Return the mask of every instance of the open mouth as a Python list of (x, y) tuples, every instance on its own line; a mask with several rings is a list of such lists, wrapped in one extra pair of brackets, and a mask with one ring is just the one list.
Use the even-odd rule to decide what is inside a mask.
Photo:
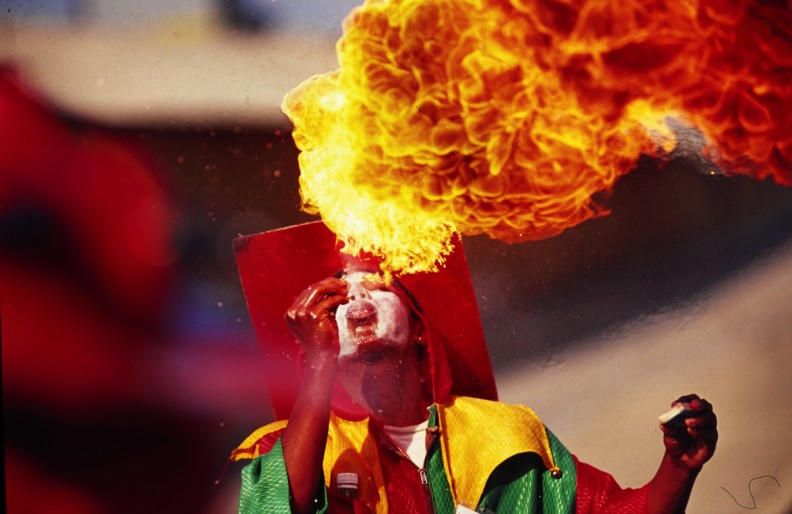
[(376, 308), (371, 302), (364, 300), (360, 300), (353, 303), (348, 310), (346, 314), (346, 319), (348, 330), (358, 344), (364, 344), (376, 338), (377, 318), (377, 313)]
[(353, 339), (358, 345), (363, 344), (367, 344), (377, 339), (377, 336), (375, 326), (356, 326), (352, 332)]

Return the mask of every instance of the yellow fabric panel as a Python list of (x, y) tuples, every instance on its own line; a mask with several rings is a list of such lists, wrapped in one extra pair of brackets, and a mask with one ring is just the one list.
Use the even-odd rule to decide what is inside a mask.
[(230, 459), (236, 461), (255, 458), (259, 456), (258, 440), (267, 435), (283, 429), (287, 426), (288, 420), (279, 420), (261, 427), (257, 429), (242, 442), (232, 453)]
[[(444, 467), (456, 503), (471, 506), (477, 505), (489, 477), (498, 465), (514, 455), (529, 452), (537, 454), (549, 470), (556, 468), (544, 426), (534, 412), (526, 407), (468, 397), (456, 397), (449, 404), (437, 406)], [(387, 497), (379, 459), (378, 445), (370, 433), (368, 418), (358, 421), (345, 420), (331, 413), (323, 465), (325, 481), (328, 490), (335, 486), (334, 477), (341, 472), (356, 472), (359, 478), (359, 496), (372, 514), (387, 514), (388, 508)], [(232, 460), (251, 459), (259, 456), (257, 440), (285, 427), (288, 421), (281, 420), (257, 429), (232, 453)], [(495, 434), (490, 439), (487, 434)]]
[(388, 510), (387, 496), (379, 458), (378, 444), (369, 432), (369, 418), (359, 421), (346, 420), (331, 413), (327, 444), (325, 451), (323, 465), (326, 487), (330, 490), (335, 486), (334, 479), (338, 473), (353, 472), (358, 474), (359, 484), (358, 498), (363, 502), (369, 512), (379, 514), (387, 514)]
[[(369, 434), (368, 418), (360, 421), (345, 420), (331, 413), (326, 446), (323, 462), (323, 469), (326, 487), (330, 490), (334, 486), (333, 479), (339, 472), (356, 472), (359, 478), (359, 496), (371, 514), (388, 514), (387, 497), (379, 460), (377, 444)], [(267, 435), (283, 429), (287, 426), (288, 420), (279, 420), (259, 428), (246, 438), (231, 454), (231, 460), (253, 459), (259, 456), (258, 440)]]
[(476, 507), (490, 475), (500, 463), (517, 454), (528, 452), (537, 453), (548, 469), (555, 469), (555, 465), (544, 426), (532, 410), (526, 407), (467, 397), (456, 397), (449, 405), (438, 405), (438, 413), (445, 468), (456, 504)]

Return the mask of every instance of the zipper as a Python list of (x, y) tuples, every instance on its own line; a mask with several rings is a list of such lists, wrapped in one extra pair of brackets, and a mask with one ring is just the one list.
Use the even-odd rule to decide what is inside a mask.
[[(428, 476), (424, 468), (418, 468), (418, 471), (422, 487), (423, 487), (429, 513), (434, 514), (436, 513), (431, 492), (431, 487), (429, 483)], [(386, 438), (387, 444), (398, 454), (403, 458), (409, 461), (413, 465), (414, 465), (407, 454), (400, 448), (393, 443), (393, 442)]]
[[(425, 468), (418, 468), (419, 475), (421, 484), (424, 490), (428, 511), (431, 514), (436, 514), (431, 488)], [(394, 451), (403, 458), (411, 462), (410, 457), (400, 448), (396, 445), (387, 437), (383, 437), (382, 441), (383, 441)], [(433, 435), (439, 430), (435, 427), (431, 427), (426, 430)]]
[[(419, 475), (421, 484), (423, 488), (429, 514), (435, 514), (436, 512), (434, 505), (431, 488), (425, 468), (418, 468)], [(391, 447), (395, 449), (403, 458), (409, 461), (409, 456), (404, 451), (392, 444)]]
[(430, 486), (427, 474), (424, 468), (418, 470), (422, 486), (423, 486), (425, 494), (427, 501), (427, 505), (430, 513), (435, 513), (435, 509), (431, 492), (431, 486)]

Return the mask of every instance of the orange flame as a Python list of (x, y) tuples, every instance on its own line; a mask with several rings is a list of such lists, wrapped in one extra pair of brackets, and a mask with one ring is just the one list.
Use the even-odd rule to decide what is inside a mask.
[(543, 239), (605, 212), (591, 197), (611, 188), (617, 178), (633, 169), (640, 154), (661, 155), (675, 146), (674, 135), (664, 122), (668, 115), (695, 125), (709, 142), (708, 155), (729, 170), (792, 185), (792, 14), (785, 2), (734, 0), (422, 0), (370, 0), (349, 15), (338, 47), (340, 70), (310, 79), (285, 97), (283, 109), (295, 124), (294, 137), (300, 150), (301, 188), (305, 209), (319, 214), (353, 254), (362, 250), (384, 257), (386, 271), (414, 272), (433, 269), (447, 251), (452, 234), (484, 234), (509, 242)]

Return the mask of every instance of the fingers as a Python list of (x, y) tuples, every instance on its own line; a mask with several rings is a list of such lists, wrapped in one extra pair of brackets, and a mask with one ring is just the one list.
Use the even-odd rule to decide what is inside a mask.
[(698, 437), (715, 430), (717, 425), (717, 418), (715, 414), (711, 403), (695, 394), (689, 394), (679, 399), (688, 403), (690, 413), (684, 421), (683, 427), (691, 437)]
[(685, 420), (686, 433), (694, 440), (700, 440), (713, 448), (718, 439), (717, 424), (717, 416), (710, 410), (699, 416), (692, 417)]
[(681, 403), (686, 403), (690, 404), (693, 400), (700, 400), (700, 397), (696, 394), (691, 393), (686, 395), (681, 396), (678, 398), (671, 404), (672, 406)]
[(709, 415), (698, 417), (687, 418), (682, 425), (672, 426), (660, 425), (661, 430), (665, 436), (683, 440), (687, 438), (696, 438), (717, 439), (716, 419), (715, 415), (710, 413)]
[(718, 440), (717, 419), (711, 403), (695, 394), (683, 395), (671, 405), (681, 402), (688, 403), (685, 419), (680, 422), (661, 426), (664, 444), (668, 452), (691, 467), (699, 467), (711, 457), (714, 452)]
[(696, 445), (695, 444), (693, 438), (684, 430), (678, 431), (680, 430), (673, 431), (664, 427), (663, 430), (664, 434), (663, 438), (663, 442), (666, 449), (672, 456), (679, 456), (684, 454)]
[(667, 433), (665, 428), (663, 428), (664, 433), (663, 442), (666, 449), (670, 454), (676, 456), (682, 454), (688, 446), (686, 441), (684, 442), (680, 439), (679, 434), (674, 435)]
[(319, 301), (309, 306), (300, 305), (287, 311), (286, 318), (288, 322), (292, 325), (309, 323), (310, 324), (315, 324), (327, 319), (332, 319), (334, 315), (334, 310), (340, 305), (348, 302), (348, 298), (345, 295), (337, 294), (335, 295), (325, 296)]
[(708, 428), (714, 428), (717, 423), (717, 418), (713, 411), (709, 410), (704, 412), (701, 414), (687, 418), (684, 423), (687, 428), (690, 429), (702, 430)]
[(347, 303), (349, 298), (344, 294), (333, 294), (335, 295), (326, 296), (320, 301), (316, 303), (309, 309), (309, 313), (316, 318), (330, 313), (340, 305)]
[[(294, 320), (301, 315), (305, 315), (318, 306), (326, 306), (336, 307), (344, 301), (337, 301), (338, 297), (345, 301), (348, 288), (347, 284), (342, 280), (334, 277), (330, 277), (314, 284), (308, 287), (300, 293), (286, 313), (287, 318)], [(334, 299), (334, 301), (327, 303), (322, 303), (329, 299)]]
[(687, 443), (690, 437), (685, 426), (683, 425), (670, 426), (664, 425), (660, 425), (660, 428), (664, 435), (664, 441), (668, 442), (668, 441), (674, 440), (676, 444)]
[(333, 295), (341, 295), (346, 296), (348, 287), (346, 282), (335, 277), (331, 277), (314, 284), (308, 287), (303, 293), (304, 297), (302, 303), (304, 306), (309, 307), (321, 300), (325, 297)]
[(673, 406), (682, 403), (687, 403), (690, 409), (695, 410), (703, 410), (712, 409), (712, 405), (706, 400), (700, 397), (696, 394), (687, 394), (680, 397), (670, 404)]

